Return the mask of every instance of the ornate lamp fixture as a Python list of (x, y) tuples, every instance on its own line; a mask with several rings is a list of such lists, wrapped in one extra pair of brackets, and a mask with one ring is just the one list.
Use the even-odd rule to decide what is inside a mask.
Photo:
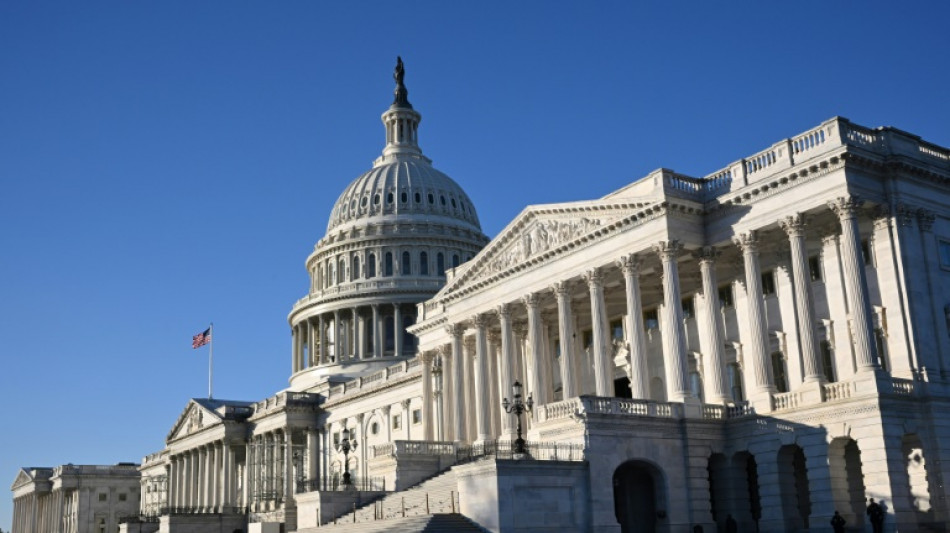
[(351, 484), (351, 476), (349, 470), (348, 459), (348, 455), (351, 451), (355, 451), (358, 445), (355, 436), (351, 438), (351, 434), (348, 428), (344, 427), (342, 433), (340, 442), (337, 445), (337, 450), (344, 454), (344, 472), (342, 481), (345, 486)]
[(530, 394), (525, 402), (522, 399), (523, 386), (516, 380), (513, 385), (513, 401), (509, 402), (507, 398), (503, 398), (503, 406), (506, 412), (515, 414), (517, 418), (517, 438), (515, 442), (515, 454), (525, 454), (525, 441), (522, 437), (522, 430), (521, 417), (523, 413), (530, 412), (533, 406), (533, 400)]

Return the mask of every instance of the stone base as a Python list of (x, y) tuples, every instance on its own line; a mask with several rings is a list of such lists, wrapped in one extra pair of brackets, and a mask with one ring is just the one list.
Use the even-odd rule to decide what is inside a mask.
[(281, 524), (276, 522), (261, 522), (259, 523), (252, 523), (248, 524), (248, 533), (281, 533)]
[(386, 494), (382, 491), (316, 491), (295, 495), (296, 509), (296, 529), (315, 528), (323, 525), (332, 524), (335, 519), (378, 498)]
[(236, 530), (246, 530), (247, 524), (244, 515), (212, 515), (170, 515), (161, 517), (158, 530), (159, 533), (232, 533)]

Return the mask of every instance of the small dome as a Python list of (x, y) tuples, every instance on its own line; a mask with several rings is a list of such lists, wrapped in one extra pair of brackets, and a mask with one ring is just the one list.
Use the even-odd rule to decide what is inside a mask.
[(480, 232), (479, 220), (471, 200), (458, 184), (445, 174), (436, 169), (424, 158), (402, 156), (378, 165), (355, 180), (344, 190), (332, 210), (327, 230), (328, 234), (339, 229), (347, 229), (352, 225), (364, 226), (375, 222), (391, 221), (397, 216), (400, 222), (411, 222), (415, 219), (434, 222), (439, 220)]

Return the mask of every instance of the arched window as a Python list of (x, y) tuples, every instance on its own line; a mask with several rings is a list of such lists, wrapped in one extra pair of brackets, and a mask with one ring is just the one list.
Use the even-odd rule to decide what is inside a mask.
[(420, 275), (426, 276), (429, 275), (429, 271), (428, 258), (427, 252), (424, 251), (420, 253)]
[(437, 252), (437, 260), (436, 271), (438, 275), (443, 276), (445, 273), (445, 265), (444, 256), (442, 252)]
[(727, 376), (733, 401), (738, 402), (744, 401), (743, 387), (742, 382), (742, 372), (737, 363), (731, 363), (727, 365)]
[(393, 257), (391, 252), (386, 252), (384, 259), (384, 276), (393, 276)]
[(368, 254), (367, 273), (367, 278), (374, 278), (376, 275), (376, 261), (375, 254)]
[(345, 259), (341, 258), (339, 261), (339, 282), (342, 283), (346, 280), (346, 264)]
[(411, 275), (411, 254), (407, 251), (402, 252), (401, 269), (401, 275)]
[(334, 286), (337, 282), (337, 274), (334, 262), (328, 262), (328, 270), (330, 274), (329, 277), (329, 284)]
[(353, 280), (358, 280), (360, 277), (360, 261), (359, 256), (354, 256), (352, 262), (352, 267), (351, 271)]
[(771, 354), (771, 358), (773, 369), (773, 379), (778, 392), (781, 393), (785, 393), (789, 391), (785, 365), (784, 357), (781, 351), (776, 351)]
[(452, 267), (455, 268), (459, 266), (459, 255), (457, 254), (453, 254), (452, 261)]

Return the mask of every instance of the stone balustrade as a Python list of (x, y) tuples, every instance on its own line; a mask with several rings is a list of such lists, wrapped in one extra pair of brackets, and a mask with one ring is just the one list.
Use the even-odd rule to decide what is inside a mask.
[(334, 297), (347, 296), (359, 293), (365, 293), (377, 291), (398, 289), (403, 290), (417, 289), (421, 292), (428, 292), (435, 293), (445, 284), (445, 280), (440, 277), (425, 277), (392, 276), (347, 282), (328, 287), (317, 289), (297, 301), (293, 307), (291, 313), (313, 302), (323, 302)]
[(411, 374), (415, 374), (421, 371), (420, 361), (417, 357), (390, 366), (368, 375), (348, 381), (330, 388), (327, 394), (327, 399), (336, 400), (345, 395), (351, 393), (381, 386), (395, 379), (402, 379)]

